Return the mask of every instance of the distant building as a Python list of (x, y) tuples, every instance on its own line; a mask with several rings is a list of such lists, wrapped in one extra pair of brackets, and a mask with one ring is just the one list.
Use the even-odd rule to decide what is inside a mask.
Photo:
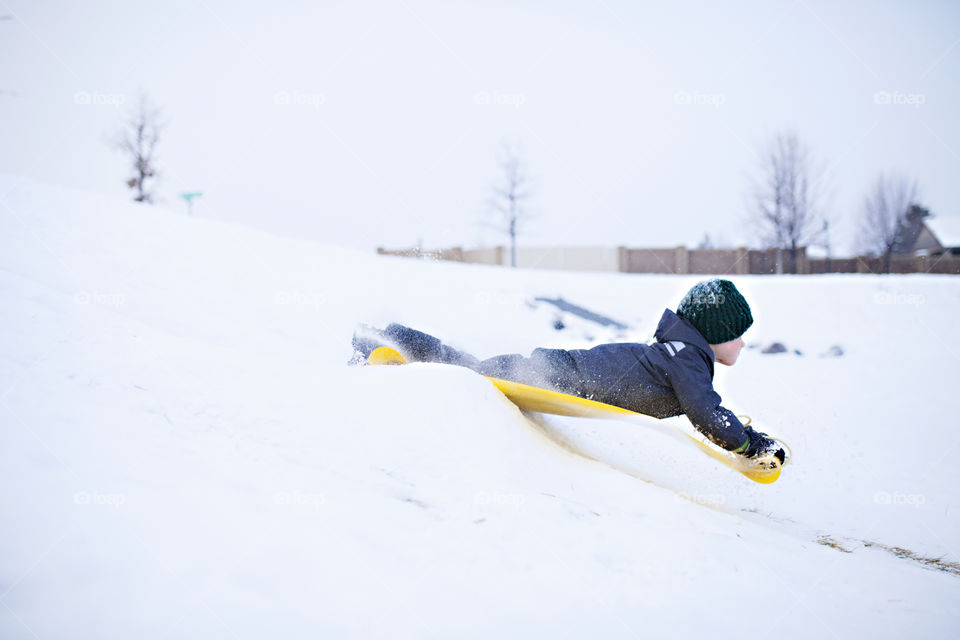
[(892, 249), (894, 254), (913, 255), (920, 253), (929, 253), (942, 250), (942, 246), (924, 222), (930, 215), (928, 210), (917, 205), (911, 205), (910, 209), (898, 228)]
[(960, 255), (960, 218), (954, 217), (932, 217), (927, 209), (913, 204), (904, 221), (899, 228), (893, 248), (893, 253), (904, 255), (942, 255), (947, 252), (956, 255)]

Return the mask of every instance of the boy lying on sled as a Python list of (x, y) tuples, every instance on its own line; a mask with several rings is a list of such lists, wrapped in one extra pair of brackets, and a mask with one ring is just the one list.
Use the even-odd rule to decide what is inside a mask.
[(731, 281), (720, 279), (699, 282), (684, 296), (675, 313), (667, 308), (661, 316), (653, 344), (625, 343), (604, 344), (588, 349), (535, 349), (528, 358), (519, 354), (499, 355), (483, 360), (443, 344), (435, 337), (399, 324), (391, 324), (384, 330), (362, 327), (354, 334), (353, 345), (363, 362), (379, 345), (396, 348), (409, 362), (436, 362), (464, 366), (488, 376), (550, 389), (617, 406), (659, 418), (686, 415), (696, 428), (718, 446), (750, 458), (772, 453), (783, 463), (786, 454), (777, 442), (745, 425), (729, 410), (721, 406), (721, 398), (713, 388), (714, 362), (732, 367), (744, 345), (741, 337), (753, 322), (749, 305)]

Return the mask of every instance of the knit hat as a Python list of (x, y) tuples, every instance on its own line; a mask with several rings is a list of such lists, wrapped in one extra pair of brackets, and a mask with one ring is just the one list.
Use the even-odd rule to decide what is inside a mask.
[(722, 279), (713, 279), (698, 283), (686, 294), (677, 309), (677, 315), (689, 321), (704, 337), (711, 344), (719, 344), (739, 338), (754, 322), (748, 303), (732, 282)]

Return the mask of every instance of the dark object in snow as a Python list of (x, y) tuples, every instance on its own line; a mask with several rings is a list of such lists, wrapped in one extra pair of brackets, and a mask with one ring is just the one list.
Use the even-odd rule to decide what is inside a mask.
[(782, 343), (774, 342), (769, 345), (762, 350), (762, 354), (773, 354), (784, 353), (788, 351), (786, 347)]
[(825, 353), (821, 354), (821, 357), (842, 357), (844, 354), (844, 350), (838, 345), (832, 345)]
[(563, 321), (562, 318), (556, 318), (553, 324), (553, 328), (558, 331), (561, 331), (566, 328), (566, 326)]
[(794, 349), (794, 354), (798, 356), (803, 356), (803, 352), (798, 349)]
[(618, 329), (625, 330), (629, 328), (629, 326), (602, 315), (568, 302), (561, 298), (553, 299), (542, 297), (538, 297), (534, 300), (548, 303), (563, 311), (565, 311), (582, 318), (596, 323), (602, 326), (612, 326)]

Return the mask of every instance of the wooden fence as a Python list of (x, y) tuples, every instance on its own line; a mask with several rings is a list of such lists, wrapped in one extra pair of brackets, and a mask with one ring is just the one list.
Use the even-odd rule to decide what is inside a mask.
[[(875, 274), (884, 273), (884, 259), (864, 256), (849, 258), (809, 258), (804, 247), (793, 254), (789, 251), (739, 249), (635, 248), (567, 248), (518, 248), (518, 267), (640, 273), (733, 275), (850, 273)], [(379, 247), (378, 254), (496, 265), (509, 265), (509, 250), (499, 246), (493, 248), (466, 250), (456, 247), (434, 251), (415, 249), (390, 250)], [(960, 255), (945, 253), (938, 256), (891, 256), (889, 273), (917, 273), (960, 274)]]

